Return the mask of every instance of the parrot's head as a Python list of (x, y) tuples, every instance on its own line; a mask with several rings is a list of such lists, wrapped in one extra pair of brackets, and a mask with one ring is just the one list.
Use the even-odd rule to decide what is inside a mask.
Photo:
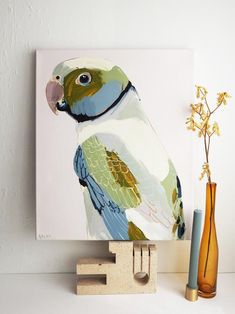
[(132, 86), (124, 72), (119, 67), (112, 64), (106, 60), (102, 60), (83, 58), (76, 58), (61, 63), (56, 66), (52, 74), (52, 76), (46, 87), (46, 96), (48, 104), (54, 113), (61, 111), (65, 111), (71, 116), (79, 122), (93, 120), (102, 115), (118, 104), (119, 101), (129, 89)]

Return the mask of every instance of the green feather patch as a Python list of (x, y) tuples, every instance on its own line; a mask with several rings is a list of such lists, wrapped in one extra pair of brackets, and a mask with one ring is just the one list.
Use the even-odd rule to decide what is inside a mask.
[(128, 231), (129, 239), (133, 241), (134, 240), (148, 240), (145, 236), (143, 232), (132, 222), (129, 222), (128, 225)]
[(139, 206), (141, 202), (141, 197), (138, 188), (136, 179), (129, 169), (127, 165), (122, 161), (116, 152), (111, 152), (107, 150), (103, 144), (98, 141), (97, 137), (92, 136), (83, 143), (82, 146), (83, 152), (85, 157), (89, 172), (96, 181), (104, 190), (115, 203), (119, 206), (124, 209), (135, 208)]

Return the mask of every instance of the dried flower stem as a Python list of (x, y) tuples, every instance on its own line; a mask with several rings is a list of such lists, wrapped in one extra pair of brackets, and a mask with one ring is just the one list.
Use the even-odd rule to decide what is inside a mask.
[(211, 109), (209, 105), (207, 100), (207, 96), (208, 92), (204, 87), (200, 86), (196, 86), (196, 96), (201, 102), (191, 105), (191, 116), (187, 119), (186, 123), (188, 129), (194, 131), (199, 130), (198, 135), (199, 137), (203, 136), (204, 143), (205, 161), (202, 167), (202, 170), (200, 178), (201, 179), (206, 175), (209, 183), (212, 183), (211, 176), (211, 172), (209, 162), (209, 156), (210, 150), (211, 138), (215, 133), (218, 137), (220, 135), (220, 131), (217, 122), (211, 123), (211, 117), (215, 112), (222, 104), (226, 105), (227, 101), (230, 96), (227, 92), (222, 92), (217, 94), (217, 99), (216, 104), (214, 109)]

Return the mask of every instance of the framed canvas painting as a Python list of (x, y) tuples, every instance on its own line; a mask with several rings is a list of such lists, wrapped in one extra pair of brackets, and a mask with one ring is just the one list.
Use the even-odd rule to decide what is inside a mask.
[(122, 240), (182, 240), (188, 238), (187, 225), (189, 224), (192, 210), (192, 149), (189, 135), (185, 130), (185, 119), (188, 103), (192, 102), (193, 74), (193, 55), (191, 50), (162, 50), (43, 50), (37, 51), (36, 110), (36, 177), (37, 239)]

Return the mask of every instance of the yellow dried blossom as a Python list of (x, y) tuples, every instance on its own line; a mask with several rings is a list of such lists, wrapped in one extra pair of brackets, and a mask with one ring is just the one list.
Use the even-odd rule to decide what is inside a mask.
[(211, 126), (208, 126), (206, 132), (208, 136), (212, 136), (210, 135), (214, 132), (211, 130)]
[(216, 134), (218, 136), (220, 136), (220, 131), (219, 126), (217, 122), (214, 122), (214, 123), (212, 127), (212, 132)]
[(200, 100), (204, 100), (206, 97), (206, 96), (208, 93), (205, 87), (199, 86), (196, 85), (196, 97), (202, 99)]
[(197, 113), (200, 114), (201, 112), (201, 110), (202, 104), (200, 103), (196, 104), (191, 104), (192, 111), (193, 113)]
[(226, 105), (229, 98), (231, 98), (231, 96), (226, 92), (220, 92), (222, 93), (217, 93), (217, 106), (220, 106), (222, 104)]
[(190, 105), (191, 109), (191, 117), (194, 117), (195, 113), (196, 113), (194, 109), (192, 108), (194, 108), (194, 104), (192, 104)]
[(205, 134), (204, 130), (199, 130), (198, 135), (199, 137), (204, 136), (204, 132)]
[(204, 132), (204, 133), (208, 131), (207, 130), (211, 127), (210, 126), (208, 122), (209, 120), (209, 116), (206, 116), (204, 120), (202, 120), (199, 126), (200, 129), (205, 131)]
[(189, 116), (191, 117), (187, 118), (186, 122), (187, 126), (187, 129), (190, 130), (195, 131), (196, 129), (196, 123), (193, 116)]
[(203, 111), (201, 114), (201, 116), (202, 120), (206, 120), (208, 118), (208, 114)]
[(209, 178), (211, 174), (209, 166), (209, 164), (205, 162), (202, 167), (202, 171), (200, 176), (199, 179), (199, 181), (200, 179), (201, 181), (206, 174), (208, 178)]

